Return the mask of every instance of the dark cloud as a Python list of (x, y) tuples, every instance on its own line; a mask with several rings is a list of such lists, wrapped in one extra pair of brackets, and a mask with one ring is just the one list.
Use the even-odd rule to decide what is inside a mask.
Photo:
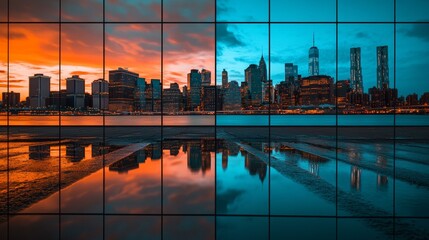
[(404, 30), (406, 35), (410, 37), (414, 37), (422, 40), (428, 42), (429, 40), (429, 24), (411, 24), (409, 28)]
[(161, 0), (147, 0), (143, 1), (139, 0), (106, 0), (105, 4), (106, 6), (106, 21), (120, 22), (127, 21), (161, 21)]
[(173, 24), (171, 25), (166, 25), (164, 28), (164, 49), (167, 55), (170, 52), (195, 53), (202, 51), (208, 51), (212, 50), (214, 53), (214, 26), (210, 24)]
[(10, 5), (10, 21), (40, 21), (55, 22), (59, 21), (59, 0), (36, 0), (38, 1), (30, 0), (12, 0), (14, 1), (9, 1)]
[(11, 40), (16, 39), (25, 39), (26, 37), (26, 35), (24, 33), (20, 32), (11, 31), (9, 34), (9, 37)]
[(229, 30), (228, 29), (228, 24), (218, 24), (217, 27), (216, 32), (217, 30), (217, 42), (220, 43), (224, 44), (225, 46), (232, 47), (242, 46), (246, 45), (235, 35), (235, 33)]
[(196, 1), (182, 0), (164, 0), (163, 4), (164, 8), (164, 21), (183, 22), (193, 22), (214, 21), (214, 16), (215, 0), (200, 0)]
[(368, 38), (370, 37), (368, 33), (364, 32), (357, 32), (355, 35), (356, 39), (357, 38), (363, 39)]
[(0, 88), (7, 88), (9, 85), (9, 88), (24, 88), (24, 86), (12, 84), (8, 84), (10, 85), (4, 83), (0, 83)]
[(0, 74), (5, 74), (8, 73), (4, 70), (0, 70)]

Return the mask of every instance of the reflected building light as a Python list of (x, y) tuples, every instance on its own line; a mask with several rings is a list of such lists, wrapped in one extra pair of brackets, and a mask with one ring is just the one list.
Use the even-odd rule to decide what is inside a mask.
[(222, 169), (225, 170), (227, 169), (228, 165), (228, 150), (224, 149), (222, 151)]
[(319, 176), (319, 163), (316, 161), (309, 161), (309, 171), (312, 175), (317, 176)]
[(78, 143), (70, 143), (66, 145), (66, 157), (72, 162), (78, 162), (85, 158), (85, 148)]
[(50, 145), (39, 145), (35, 146), (29, 146), (29, 159), (32, 160), (42, 160), (46, 159), (50, 157)]
[(377, 185), (378, 189), (385, 189), (388, 185), (388, 177), (384, 175), (378, 174), (377, 175)]
[(351, 187), (357, 190), (360, 190), (361, 186), (361, 171), (358, 167), (354, 166), (351, 169), (350, 179)]

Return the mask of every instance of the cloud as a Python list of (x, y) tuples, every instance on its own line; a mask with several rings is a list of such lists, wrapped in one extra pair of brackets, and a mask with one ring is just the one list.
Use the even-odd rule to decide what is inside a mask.
[(244, 46), (245, 45), (235, 34), (235, 33), (229, 30), (228, 29), (228, 24), (218, 24), (217, 27), (216, 32), (217, 30), (217, 42), (220, 43), (224, 44), (225, 46), (232, 47)]
[(365, 39), (370, 37), (368, 33), (364, 32), (357, 32), (355, 35), (356, 38)]
[(93, 74), (91, 72), (85, 71), (74, 71), (70, 73), (72, 74), (70, 75), (84, 75)]
[(417, 38), (427, 42), (429, 41), (429, 24), (411, 24), (409, 28), (404, 30), (407, 36)]
[(164, 5), (164, 21), (183, 22), (195, 22), (214, 21), (214, 14), (215, 2), (212, 0), (200, 0), (196, 1), (182, 0), (164, 0), (163, 7)]

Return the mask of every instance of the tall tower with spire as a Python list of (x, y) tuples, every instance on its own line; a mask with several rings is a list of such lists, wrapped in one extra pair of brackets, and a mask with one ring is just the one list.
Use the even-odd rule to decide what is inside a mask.
[(262, 52), (261, 58), (259, 62), (259, 66), (258, 67), (260, 72), (261, 82), (267, 82), (267, 68), (266, 63), (263, 56), (263, 54)]
[(309, 50), (309, 76), (314, 76), (319, 75), (319, 51), (317, 47), (315, 45), (315, 41), (314, 32), (313, 35), (313, 45)]

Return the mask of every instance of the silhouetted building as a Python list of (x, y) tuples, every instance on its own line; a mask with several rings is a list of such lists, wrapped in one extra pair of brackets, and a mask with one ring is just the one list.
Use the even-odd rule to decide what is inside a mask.
[(192, 69), (190, 73), (188, 73), (187, 78), (187, 83), (189, 94), (189, 110), (193, 111), (198, 110), (199, 107), (201, 102), (201, 88), (202, 84), (201, 75), (198, 71), (197, 69)]
[(94, 109), (107, 110), (109, 105), (109, 90), (108, 83), (106, 80), (102, 79), (98, 79), (98, 80), (93, 81), (91, 85), (92, 89), (92, 105)]
[(67, 106), (73, 108), (80, 109), (78, 108), (83, 108), (85, 104), (85, 81), (77, 75), (73, 75), (71, 78), (67, 78), (66, 80), (67, 100)]
[(255, 64), (251, 64), (245, 71), (245, 82), (247, 83), (248, 91), (249, 96), (248, 97), (250, 101), (250, 105), (254, 107), (260, 106), (262, 102), (262, 84), (260, 71), (257, 65)]
[(32, 108), (45, 108), (46, 106), (46, 100), (49, 96), (50, 92), (50, 81), (51, 77), (47, 76), (45, 76), (42, 74), (34, 74), (34, 76), (30, 76), (29, 79), (29, 107)]
[(224, 69), (223, 68), (222, 75), (222, 88), (226, 88), (228, 85), (228, 80), (229, 82), (228, 77), (228, 72)]
[(201, 73), (201, 82), (202, 80), (201, 86), (210, 86), (211, 84), (211, 71), (204, 69), (202, 69), (200, 75)]
[(202, 93), (201, 100), (202, 98), (201, 107), (202, 111), (215, 111), (216, 107), (216, 86), (203, 86), (202, 89)]
[(128, 69), (118, 68), (117, 70), (113, 70), (109, 71), (109, 111), (133, 111), (134, 101), (134, 93), (136, 85), (137, 80), (139, 76), (138, 74), (127, 70)]
[(350, 77), (351, 87), (354, 92), (362, 94), (363, 92), (362, 67), (361, 69), (361, 49), (359, 48), (351, 48), (350, 51)]
[(336, 91), (337, 97), (337, 104), (340, 105), (346, 105), (348, 101), (347, 100), (347, 94), (351, 91), (350, 82), (349, 80), (341, 80), (336, 82), (336, 87), (337, 87)]
[(138, 78), (136, 82), (136, 87), (134, 93), (134, 107), (136, 111), (145, 111), (146, 109), (146, 99), (145, 95), (146, 87), (146, 83), (145, 78)]
[(293, 64), (294, 63), (285, 63), (285, 77), (284, 81), (287, 83), (296, 82), (298, 79), (298, 66)]
[(329, 76), (320, 75), (318, 76), (312, 76), (305, 78), (300, 79), (300, 86), (299, 101), (301, 105), (312, 105), (331, 104), (335, 104), (334, 93), (334, 88), (333, 79)]
[(420, 98), (420, 104), (423, 105), (429, 105), (429, 92), (425, 92)]
[(46, 159), (50, 157), (50, 145), (38, 145), (34, 146), (29, 146), (29, 159), (32, 160), (42, 160)]
[(313, 45), (309, 50), (309, 76), (315, 76), (319, 75), (319, 51), (317, 47), (315, 45), (314, 38), (314, 34), (313, 37)]
[(370, 104), (372, 108), (393, 107), (397, 99), (397, 95), (398, 95), (397, 89), (383, 88), (378, 88), (374, 87), (370, 89), (369, 90), (370, 100)]
[(411, 106), (418, 105), (419, 103), (418, 99), (418, 95), (415, 93), (411, 94), (409, 94), (406, 98), (406, 104), (407, 106)]
[(13, 91), (9, 92), (3, 92), (2, 94), (2, 98), (3, 106), (16, 107), (18, 107), (20, 103), (20, 93), (17, 93)]
[(240, 110), (241, 110), (241, 102), (240, 89), (237, 81), (231, 81), (228, 86), (224, 91), (223, 104), (223, 110), (229, 111)]
[(378, 46), (377, 49), (377, 88), (381, 89), (385, 89), (389, 88), (389, 77), (388, 56), (388, 46)]
[(52, 109), (56, 109), (63, 108), (67, 106), (67, 90), (63, 89), (65, 90), (57, 91), (51, 91), (50, 94), (49, 98), (46, 100), (46, 104), (48, 108)]
[(170, 88), (168, 89), (164, 89), (163, 92), (163, 96), (162, 100), (163, 104), (163, 112), (166, 113), (176, 113), (180, 111), (181, 109), (182, 97), (182, 93), (180, 92), (179, 85), (176, 83), (170, 83)]

